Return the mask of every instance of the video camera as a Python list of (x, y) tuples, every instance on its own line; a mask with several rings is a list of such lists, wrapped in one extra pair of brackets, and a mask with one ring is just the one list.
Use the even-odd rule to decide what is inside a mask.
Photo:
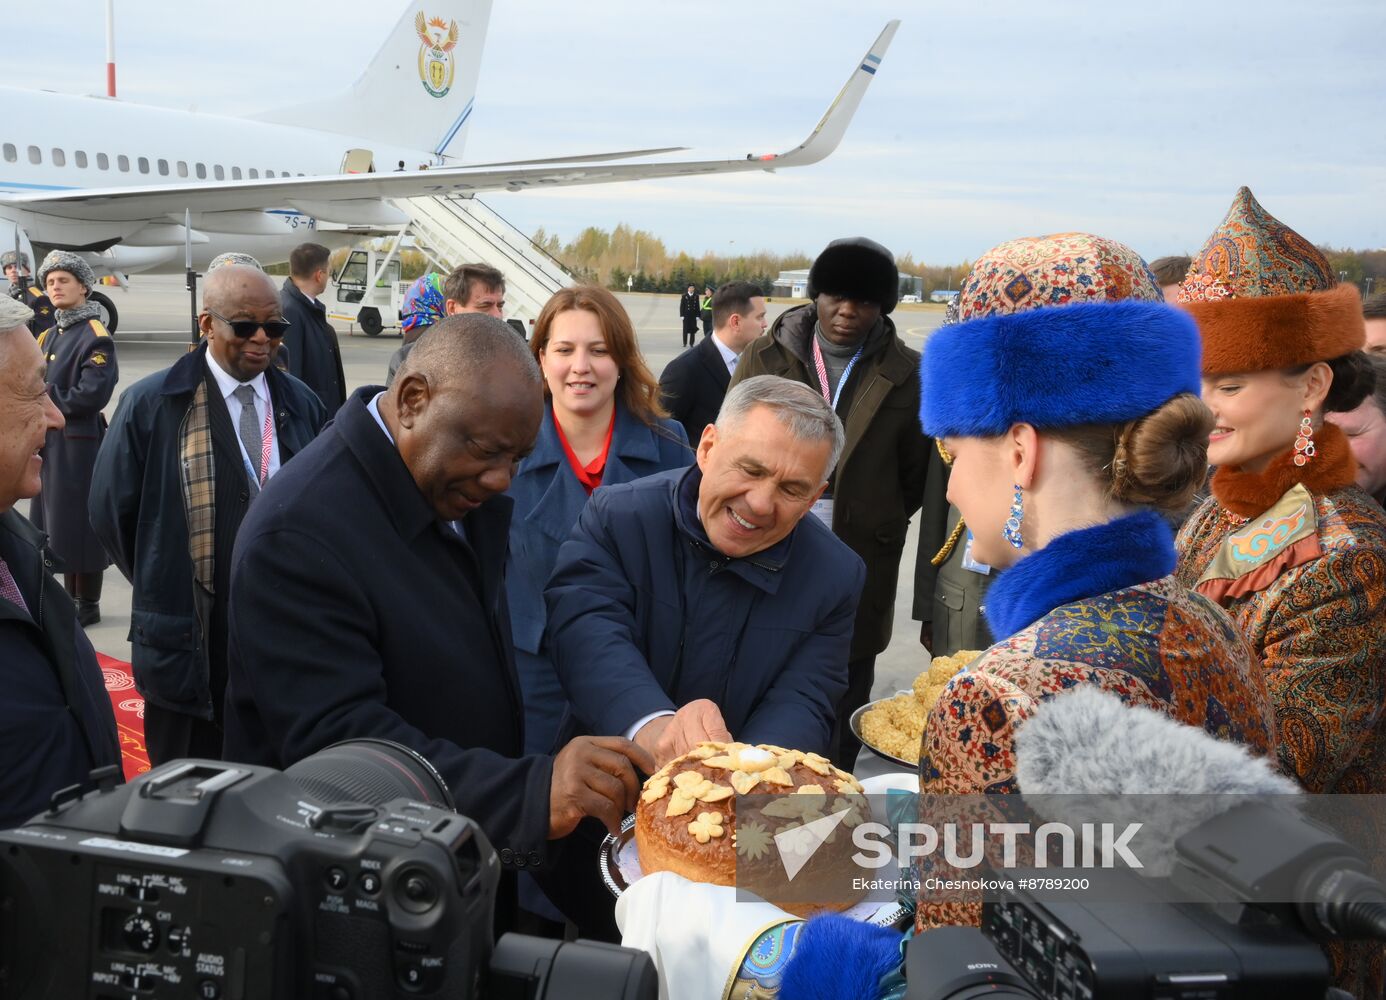
[(501, 866), (481, 827), (456, 812), (444, 781), (420, 755), (387, 741), (354, 740), (327, 749), (284, 770), (200, 760), (173, 761), (125, 785), (117, 785), (114, 767), (92, 775), (96, 782), (58, 792), (48, 811), (15, 830), (0, 832), (0, 999), (181, 1000), (382, 1000), (386, 998), (653, 998), (658, 994), (654, 965), (645, 953), (594, 942), (565, 943), (507, 933), (493, 947), (492, 920)]
[(1104, 895), (1142, 900), (1138, 903), (1041, 900), (1023, 886), (1055, 876), (1055, 869), (1007, 870), (1005, 887), (983, 902), (981, 928), (946, 927), (927, 931), (911, 941), (905, 958), (910, 1000), (961, 1000), (972, 997), (1104, 1000), (1145, 996), (1159, 1000), (1318, 1000), (1329, 994), (1330, 971), (1321, 942), (1335, 939), (1386, 941), (1386, 890), (1367, 871), (1361, 855), (1325, 826), (1261, 803), (1237, 806), (1178, 838), (1176, 866), (1168, 879), (1146, 878), (1123, 869), (1091, 874), (1104, 880)]

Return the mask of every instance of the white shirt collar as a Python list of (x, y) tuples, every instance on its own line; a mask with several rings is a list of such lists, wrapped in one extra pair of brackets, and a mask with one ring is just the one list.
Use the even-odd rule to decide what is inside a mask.
[(715, 331), (714, 331), (711, 337), (723, 359), (730, 369), (737, 362), (739, 355), (724, 344), (720, 339)]
[(231, 398), (236, 388), (243, 384), (250, 385), (262, 402), (268, 403), (270, 399), (266, 376), (263, 371), (247, 382), (243, 383), (237, 380), (223, 369), (220, 364), (213, 357), (209, 348), (206, 354), (206, 363), (225, 399)]
[(387, 438), (393, 447), (396, 441), (385, 423), (379, 411), (379, 403), (387, 393), (383, 391), (376, 394), (367, 404), (368, 411)]

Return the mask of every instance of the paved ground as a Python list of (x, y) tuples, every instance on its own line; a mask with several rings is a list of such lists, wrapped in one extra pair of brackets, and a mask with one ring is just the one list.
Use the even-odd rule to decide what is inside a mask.
[[(180, 277), (135, 277), (128, 292), (108, 290), (121, 314), (116, 340), (122, 387), (130, 385), (145, 375), (167, 366), (185, 351), (190, 336), (189, 297)], [(910, 620), (916, 532), (912, 524), (900, 573), (902, 586), (897, 598), (894, 639), (877, 663), (876, 695), (906, 687), (927, 663), (927, 655), (918, 644), (918, 625)], [(646, 359), (655, 375), (681, 350), (677, 295), (623, 294), (618, 295), (632, 318)], [(372, 337), (338, 326), (349, 392), (364, 384), (383, 383), (389, 358), (399, 345), (398, 337)], [(128, 630), (131, 588), (114, 568), (107, 571), (102, 604), (103, 621), (87, 631), (98, 650), (119, 659), (129, 660)], [(942, 319), (942, 311), (925, 307), (901, 307), (893, 318), (908, 342), (917, 348)], [(771, 320), (792, 303), (772, 302), (768, 312)], [(114, 398), (106, 414), (114, 411)]]

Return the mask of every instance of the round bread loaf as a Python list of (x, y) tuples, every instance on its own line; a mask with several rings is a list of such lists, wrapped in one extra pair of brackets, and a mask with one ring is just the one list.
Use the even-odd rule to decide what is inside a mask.
[[(694, 881), (730, 886), (737, 883), (738, 865), (780, 865), (773, 838), (778, 829), (799, 825), (815, 817), (836, 796), (861, 794), (861, 786), (852, 775), (837, 768), (822, 756), (766, 745), (706, 742), (687, 754), (673, 760), (646, 781), (636, 811), (635, 840), (643, 872), (669, 871)], [(767, 806), (741, 830), (737, 825), (736, 794), (814, 796), (819, 801), (812, 804), (785, 801), (783, 810)], [(851, 900), (837, 905), (803, 907), (781, 903), (795, 913), (847, 907)], [(782, 813), (783, 817), (772, 826), (771, 815)]]

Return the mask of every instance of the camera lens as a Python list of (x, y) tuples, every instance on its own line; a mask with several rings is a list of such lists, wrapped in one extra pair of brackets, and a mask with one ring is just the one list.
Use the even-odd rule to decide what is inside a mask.
[(970, 927), (942, 927), (923, 932), (911, 940), (906, 951), (906, 972), (911, 1000), (969, 1000), (973, 998), (1035, 1000), (1042, 995), (1030, 989), (1018, 971), (1005, 960), (995, 946), (979, 929)]
[(658, 995), (658, 979), (652, 958), (645, 952), (592, 941), (562, 942), (512, 933), (503, 935), (497, 942), (490, 966), (489, 995), (524, 996), (544, 1000), (585, 1000), (592, 997), (618, 998), (622, 1000), (654, 1000)]
[(400, 744), (378, 739), (353, 739), (336, 744), (298, 762), (284, 772), (321, 803), (351, 802), (380, 805), (398, 798), (408, 798), (455, 812), (455, 803), (444, 780), (423, 757)]

